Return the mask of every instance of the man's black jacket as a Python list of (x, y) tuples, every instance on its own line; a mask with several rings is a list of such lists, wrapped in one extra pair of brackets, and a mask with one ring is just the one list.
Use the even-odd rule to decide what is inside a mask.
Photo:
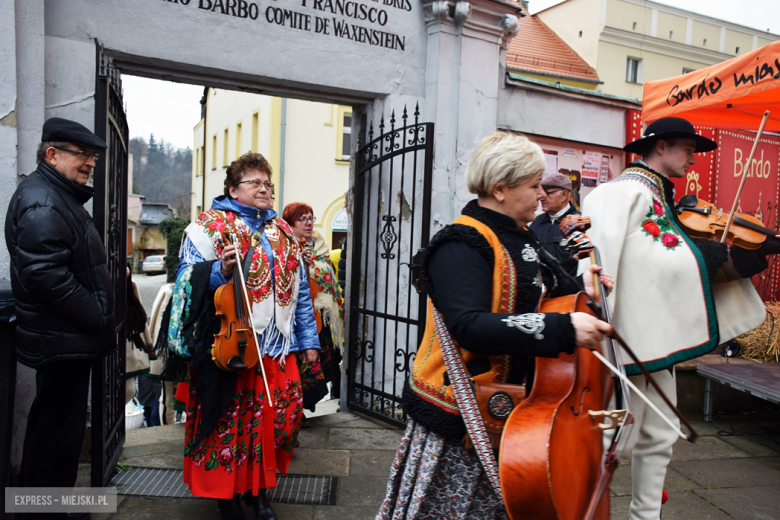
[(563, 237), (560, 230), (560, 223), (565, 216), (582, 214), (570, 204), (569, 210), (553, 222), (550, 215), (546, 213), (542, 213), (531, 223), (529, 227), (537, 236), (542, 247), (562, 263), (564, 267), (572, 276), (576, 276), (578, 262), (572, 259), (570, 255), (559, 245)]
[(11, 259), (11, 282), (16, 305), (16, 350), (19, 361), (34, 368), (62, 359), (95, 359), (110, 353), (117, 346), (112, 341), (114, 326), (114, 293), (106, 261), (106, 254), (99, 234), (83, 204), (91, 198), (94, 192), (92, 188), (71, 182), (47, 163), (41, 162), (35, 171), (22, 182), (11, 199), (5, 221), (5, 239)]

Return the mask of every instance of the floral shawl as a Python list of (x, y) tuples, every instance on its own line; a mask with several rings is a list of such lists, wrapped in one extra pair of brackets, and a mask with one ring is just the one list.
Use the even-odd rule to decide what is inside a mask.
[(315, 231), (313, 235), (314, 245), (312, 251), (312, 257), (313, 261), (309, 268), (310, 279), (316, 282), (318, 291), (314, 304), (315, 309), (319, 311), (322, 317), (324, 324), (329, 326), (331, 331), (334, 345), (342, 352), (344, 339), (343, 330), (343, 299), (339, 294), (338, 280), (332, 263), (330, 259), (330, 249), (323, 237)]
[[(260, 241), (260, 231), (257, 235), (256, 244), (248, 273), (244, 273), (246, 284), (253, 301), (252, 315), (257, 334), (262, 335), (268, 329), (271, 334), (265, 334), (262, 348), (267, 352), (276, 342), (280, 333), (285, 340), (284, 353), (288, 352), (300, 282), (298, 271), (300, 264), (300, 247), (287, 223), (277, 217), (267, 222), (262, 232), (270, 243), (273, 254), (273, 277), (267, 252)], [(233, 212), (211, 209), (199, 215), (198, 219), (187, 227), (186, 232), (195, 247), (206, 260), (222, 258), (222, 251), (227, 244), (223, 240), (223, 233), (237, 237), (242, 258), (246, 255), (253, 239), (253, 232), (241, 218)], [(274, 326), (275, 331), (268, 326)]]

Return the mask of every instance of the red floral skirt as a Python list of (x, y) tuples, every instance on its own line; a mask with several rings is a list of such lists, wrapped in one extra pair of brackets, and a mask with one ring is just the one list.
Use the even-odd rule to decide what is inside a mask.
[(259, 366), (239, 373), (233, 401), (225, 416), (221, 418), (214, 432), (195, 448), (194, 443), (201, 417), (201, 406), (193, 392), (188, 394), (185, 442), (184, 479), (193, 495), (214, 498), (231, 498), (236, 494), (250, 490), (256, 496), (259, 489), (277, 487), (277, 470), (286, 475), (291, 460), (299, 429), (302, 412), (302, 392), (299, 372), (294, 354), (289, 354), (282, 364), (265, 355), (263, 361), (274, 406), (270, 411)]

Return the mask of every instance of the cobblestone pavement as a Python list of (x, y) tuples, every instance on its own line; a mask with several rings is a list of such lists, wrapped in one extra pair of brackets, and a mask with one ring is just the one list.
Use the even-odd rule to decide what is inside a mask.
[[(780, 453), (755, 441), (760, 440), (771, 447), (766, 438), (718, 435), (718, 430), (712, 423), (694, 422), (694, 426), (701, 436), (695, 445), (681, 440), (677, 443), (665, 486), (671, 496), (662, 513), (663, 520), (737, 519), (780, 520)], [(329, 401), (318, 407), (319, 417), (312, 417), (313, 426), (300, 432), (301, 447), (296, 450), (290, 470), (290, 474), (331, 475), (339, 477), (337, 502), (335, 506), (275, 505), (280, 520), (372, 520), (384, 496), (389, 469), (402, 432), (351, 412), (336, 413), (337, 401)], [(122, 464), (136, 466), (182, 468), (183, 424), (130, 431), (122, 456)], [(127, 497), (120, 496), (117, 515), (92, 515), (97, 520), (120, 518), (157, 518), (197, 520), (219, 520), (216, 501), (205, 500)], [(630, 464), (624, 464), (617, 470), (612, 483), (612, 519), (627, 519), (631, 488)], [(776, 421), (735, 423), (735, 429), (745, 431), (778, 431), (780, 422)], [(82, 485), (88, 485), (89, 466), (84, 464), (81, 473)]]

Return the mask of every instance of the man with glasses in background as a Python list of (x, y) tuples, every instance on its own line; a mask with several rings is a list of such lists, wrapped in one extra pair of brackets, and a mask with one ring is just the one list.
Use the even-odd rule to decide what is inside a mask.
[(43, 125), (42, 137), (37, 154), (38, 168), (22, 181), (11, 198), (5, 222), (5, 238), (11, 261), (11, 279), (17, 318), (15, 346), (18, 361), (36, 370), (36, 395), (28, 416), (19, 481), (19, 487), (73, 487), (76, 481), (79, 457), (85, 435), (90, 368), (93, 361), (110, 353), (116, 348), (113, 286), (106, 263), (106, 255), (100, 235), (83, 205), (93, 197), (94, 189), (87, 185), (99, 156), (98, 152), (107, 149), (105, 142), (79, 123), (61, 118), (50, 118)]
[(570, 202), (570, 195), (572, 188), (572, 182), (566, 175), (559, 173), (553, 173), (543, 177), (541, 184), (545, 192), (545, 197), (540, 200), (543, 212), (536, 217), (529, 227), (538, 237), (543, 248), (558, 260), (567, 271), (574, 277), (577, 273), (577, 261), (573, 259), (560, 244), (563, 237), (560, 230), (560, 223), (565, 216), (580, 213)]

